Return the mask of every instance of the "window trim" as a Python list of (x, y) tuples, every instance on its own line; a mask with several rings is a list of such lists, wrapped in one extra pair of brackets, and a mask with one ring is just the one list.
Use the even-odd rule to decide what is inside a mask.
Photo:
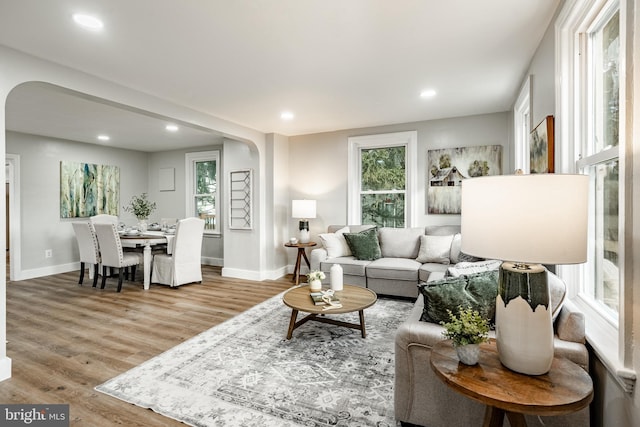
[(514, 107), (514, 139), (515, 143), (514, 158), (514, 165), (516, 170), (520, 169), (526, 174), (530, 173), (529, 150), (529, 134), (531, 130), (531, 76), (527, 76), (516, 101)]
[(216, 209), (216, 224), (217, 226), (215, 230), (205, 230), (204, 233), (207, 234), (218, 235), (222, 233), (222, 200), (220, 196), (220, 189), (221, 185), (220, 176), (220, 150), (213, 150), (211, 151), (185, 153), (185, 183), (186, 187), (185, 196), (185, 217), (195, 217), (194, 207), (195, 171), (195, 163), (203, 161), (216, 161), (216, 190), (214, 194)]
[[(619, 194), (620, 212), (625, 212), (625, 196), (631, 194), (626, 185), (625, 157), (626, 107), (626, 72), (625, 55), (627, 51), (626, 4), (617, 0), (568, 0), (556, 19), (556, 130), (557, 140), (568, 142), (559, 146), (557, 164), (559, 173), (574, 173), (588, 161), (591, 165), (596, 158), (604, 159), (612, 153), (596, 153), (589, 159), (583, 159), (581, 141), (587, 137), (586, 120), (588, 70), (586, 60), (587, 34), (596, 22), (609, 14), (612, 8), (618, 8), (620, 12), (620, 112), (620, 132), (617, 157), (620, 164)], [(628, 320), (625, 315), (632, 310), (632, 302), (625, 299), (625, 289), (633, 286), (632, 280), (625, 280), (626, 270), (631, 268), (632, 261), (625, 251), (625, 230), (631, 230), (632, 216), (621, 214), (619, 218), (619, 229), (620, 267), (618, 328), (592, 304), (592, 298), (585, 295), (580, 287), (582, 272), (580, 266), (558, 266), (558, 274), (567, 282), (568, 292), (585, 315), (587, 340), (600, 360), (623, 389), (629, 393), (633, 391), (637, 375), (633, 368), (633, 338), (631, 328), (626, 327)]]
[(347, 206), (347, 219), (349, 224), (357, 225), (361, 223), (361, 212), (359, 200), (359, 193), (361, 173), (360, 153), (362, 149), (402, 146), (406, 147), (406, 158), (405, 169), (406, 177), (405, 200), (405, 228), (414, 227), (418, 217), (417, 210), (417, 131), (399, 132), (351, 137), (348, 138), (348, 173)]

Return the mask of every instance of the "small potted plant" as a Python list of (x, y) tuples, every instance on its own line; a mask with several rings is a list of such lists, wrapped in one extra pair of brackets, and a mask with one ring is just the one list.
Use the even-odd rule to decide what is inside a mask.
[(326, 278), (325, 272), (314, 270), (307, 274), (307, 280), (309, 284), (310, 291), (315, 292), (320, 291), (322, 287), (322, 280)]
[(139, 196), (134, 195), (131, 199), (129, 205), (124, 207), (124, 210), (135, 215), (139, 222), (139, 227), (141, 232), (146, 231), (147, 225), (147, 221), (150, 215), (156, 208), (156, 203), (148, 200), (146, 193), (143, 193)]
[(489, 325), (489, 321), (481, 316), (477, 310), (472, 310), (471, 307), (463, 308), (458, 306), (458, 315), (453, 314), (450, 310), (447, 310), (450, 318), (450, 322), (440, 322), (445, 329), (442, 334), (446, 339), (451, 339), (461, 362), (468, 365), (474, 365), (478, 363), (479, 353), (479, 344), (488, 341)]

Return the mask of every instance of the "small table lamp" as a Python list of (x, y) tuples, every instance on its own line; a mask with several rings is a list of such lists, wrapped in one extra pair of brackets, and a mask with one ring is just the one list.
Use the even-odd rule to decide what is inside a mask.
[(586, 262), (587, 256), (588, 175), (534, 174), (528, 175), (489, 176), (464, 180), (462, 186), (461, 221), (462, 251), (469, 254), (503, 261), (499, 272), (498, 295), (496, 301), (496, 339), (501, 363), (513, 371), (531, 375), (540, 375), (549, 371), (554, 355), (552, 319), (546, 269), (540, 264), (570, 264)]
[(309, 223), (308, 219), (316, 218), (316, 200), (292, 200), (292, 218), (296, 218), (300, 219), (299, 224), (299, 243), (308, 243), (310, 240)]

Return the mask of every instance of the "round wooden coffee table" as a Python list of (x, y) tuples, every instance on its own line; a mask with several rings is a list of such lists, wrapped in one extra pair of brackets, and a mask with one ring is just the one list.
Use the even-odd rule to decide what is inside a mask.
[(431, 353), (431, 365), (436, 375), (455, 391), (486, 405), (484, 426), (502, 426), (505, 414), (509, 420), (511, 426), (526, 426), (524, 414), (545, 416), (564, 415), (580, 410), (589, 405), (593, 397), (593, 386), (591, 378), (583, 368), (565, 358), (554, 357), (550, 371), (544, 375), (529, 376), (512, 371), (502, 365), (498, 356), (495, 339), (481, 345), (479, 364), (471, 366), (460, 363), (450, 340), (442, 341), (434, 346)]
[[(366, 337), (364, 310), (374, 304), (377, 300), (377, 294), (373, 291), (363, 287), (345, 284), (342, 291), (337, 291), (335, 294), (340, 301), (343, 307), (327, 310), (323, 310), (323, 306), (314, 305), (311, 299), (309, 288), (307, 285), (292, 288), (284, 294), (283, 299), (284, 304), (292, 308), (292, 313), (287, 334), (287, 339), (291, 339), (293, 331), (305, 323), (311, 320), (360, 330), (363, 338)], [(348, 313), (359, 311), (359, 324), (344, 322), (323, 315), (331, 315)], [(297, 321), (297, 316), (300, 311), (310, 314)]]

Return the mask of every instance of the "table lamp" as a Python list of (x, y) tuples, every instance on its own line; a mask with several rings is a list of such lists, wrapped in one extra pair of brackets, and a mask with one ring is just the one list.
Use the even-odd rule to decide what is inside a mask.
[(292, 217), (300, 219), (299, 224), (299, 243), (308, 243), (310, 239), (309, 223), (308, 219), (316, 218), (316, 200), (292, 200)]
[(530, 375), (540, 375), (549, 371), (554, 355), (552, 315), (546, 269), (540, 264), (572, 264), (585, 262), (587, 257), (588, 181), (587, 175), (534, 174), (493, 176), (465, 179), (462, 184), (461, 223), (462, 251), (467, 254), (503, 261), (499, 271), (498, 294), (496, 300), (496, 338), (499, 357), (503, 365), (514, 371)]

